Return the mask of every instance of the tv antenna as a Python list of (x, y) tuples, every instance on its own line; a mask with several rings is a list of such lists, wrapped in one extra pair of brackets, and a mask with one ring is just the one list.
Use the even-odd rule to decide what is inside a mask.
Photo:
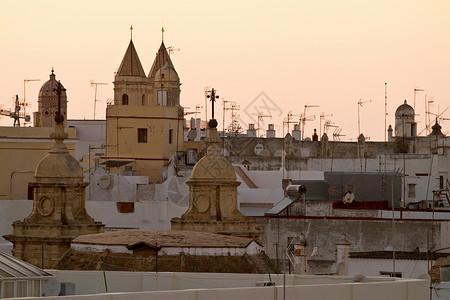
[(291, 117), (297, 116), (299, 117), (302, 115), (293, 114), (292, 111), (289, 111), (286, 118), (284, 118), (283, 123), (283, 139), (284, 137), (284, 130), (285, 124), (287, 127), (287, 131), (289, 134), (290, 128), (290, 124), (293, 123), (295, 124), (297, 122), (290, 121), (294, 118)]
[(16, 95), (15, 100), (15, 106), (14, 111), (13, 111), (9, 109), (0, 109), (0, 115), (8, 116), (14, 119), (13, 127), (20, 127), (20, 119), (24, 119), (25, 122), (29, 122), (32, 118), (30, 116), (20, 112), (22, 104), (19, 101), (18, 95)]
[(341, 134), (342, 129), (337, 126), (336, 127), (336, 128), (333, 133), (333, 140), (334, 140), (340, 141), (340, 137), (342, 136), (346, 136), (345, 135)]
[(100, 85), (107, 85), (107, 83), (97, 82), (96, 82), (93, 80), (90, 81), (90, 87), (95, 86), (94, 103), (94, 119), (95, 121), (96, 111), (97, 94), (97, 86)]
[(360, 126), (360, 106), (362, 107), (363, 105), (361, 104), (366, 103), (370, 103), (373, 101), (371, 100), (362, 101), (360, 98), (358, 102), (357, 101), (358, 107), (358, 134), (357, 138), (359, 137), (361, 133)]
[[(222, 99), (223, 109), (223, 137), (225, 137), (225, 120), (226, 114), (225, 114), (227, 110), (236, 110), (236, 102), (227, 100)], [(239, 109), (238, 107), (237, 109)]]
[(414, 98), (413, 107), (415, 113), (416, 111), (415, 112), (416, 97), (416, 92), (420, 92), (425, 90), (417, 88), (416, 88), (414, 90)]
[(270, 118), (273, 116), (269, 115), (263, 115), (262, 112), (258, 112), (258, 117), (257, 132), (257, 137), (261, 137), (259, 135), (260, 125), (261, 121), (263, 124), (263, 118), (269, 117)]
[(166, 49), (168, 52), (169, 56), (175, 52), (176, 51), (180, 51), (180, 48), (176, 48), (173, 46), (168, 46), (170, 47), (166, 47)]
[[(323, 111), (320, 116), (319, 135), (320, 140), (322, 136), (322, 120), (325, 120), (326, 117), (331, 117), (334, 115), (332, 114), (325, 115), (325, 114)], [(324, 125), (325, 127), (325, 124)], [(324, 130), (325, 132), (325, 129)]]
[(324, 133), (328, 134), (328, 128), (331, 127), (337, 128), (339, 126), (334, 125), (333, 121), (332, 123), (330, 119), (326, 120), (325, 119), (324, 126)]
[[(26, 116), (26, 107), (29, 106), (31, 106), (27, 103), (26, 102), (26, 85), (28, 82), (39, 81), (41, 80), (39, 79), (24, 79), (24, 96), (22, 105), (23, 107), (23, 115)], [(26, 124), (26, 122), (30, 121), (25, 119), (24, 122), (24, 127)]]
[(308, 105), (308, 104), (304, 106), (304, 111), (303, 115), (300, 116), (300, 118), (302, 125), (302, 134), (301, 139), (304, 140), (304, 136), (305, 126), (307, 121), (314, 121), (316, 117), (315, 116), (315, 115), (310, 116), (306, 116), (307, 111), (309, 108), (318, 107), (320, 106), (318, 105)]

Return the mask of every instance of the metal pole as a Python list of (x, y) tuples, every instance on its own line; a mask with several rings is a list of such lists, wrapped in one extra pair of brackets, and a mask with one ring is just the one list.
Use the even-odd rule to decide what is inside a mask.
[(97, 90), (97, 84), (95, 84), (95, 89), (94, 104), (94, 119), (95, 121), (96, 109), (96, 104), (97, 98), (96, 100)]

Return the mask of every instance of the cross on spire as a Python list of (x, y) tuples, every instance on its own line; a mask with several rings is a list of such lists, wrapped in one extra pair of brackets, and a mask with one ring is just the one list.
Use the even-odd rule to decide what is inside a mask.
[(131, 24), (130, 31), (130, 39), (132, 39), (132, 35), (133, 27)]
[(161, 30), (162, 34), (162, 40), (164, 43), (164, 34), (165, 30), (163, 25)]

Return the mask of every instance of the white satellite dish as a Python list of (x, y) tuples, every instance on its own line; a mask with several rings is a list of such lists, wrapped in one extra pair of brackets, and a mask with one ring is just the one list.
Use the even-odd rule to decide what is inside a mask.
[(352, 278), (352, 282), (356, 282), (363, 283), (367, 282), (368, 280), (366, 276), (362, 274), (358, 274), (356, 275)]
[(263, 145), (261, 144), (257, 144), (254, 149), (254, 151), (256, 155), (260, 155), (261, 153), (264, 149)]
[(98, 185), (103, 189), (107, 189), (110, 184), (111, 179), (110, 179), (109, 175), (102, 175), (99, 180)]
[(349, 204), (353, 202), (354, 200), (354, 194), (351, 192), (346, 192), (343, 197), (343, 202), (347, 204)]
[(48, 297), (51, 296), (59, 296), (61, 290), (61, 286), (60, 282), (56, 279), (55, 278), (51, 278), (45, 283), (44, 288), (44, 296)]

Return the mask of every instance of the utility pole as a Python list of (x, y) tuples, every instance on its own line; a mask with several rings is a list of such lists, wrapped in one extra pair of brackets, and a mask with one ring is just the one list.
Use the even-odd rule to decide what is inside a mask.
[(96, 110), (97, 94), (97, 86), (100, 85), (107, 85), (107, 83), (96, 82), (93, 80), (91, 80), (90, 83), (91, 87), (94, 86), (95, 86), (94, 103), (94, 119), (95, 121)]
[(372, 101), (373, 100), (362, 101), (360, 98), (358, 102), (357, 101), (358, 107), (358, 135), (357, 137), (358, 139), (361, 133), (360, 128), (360, 105), (362, 108), (362, 104), (365, 103), (371, 103)]

